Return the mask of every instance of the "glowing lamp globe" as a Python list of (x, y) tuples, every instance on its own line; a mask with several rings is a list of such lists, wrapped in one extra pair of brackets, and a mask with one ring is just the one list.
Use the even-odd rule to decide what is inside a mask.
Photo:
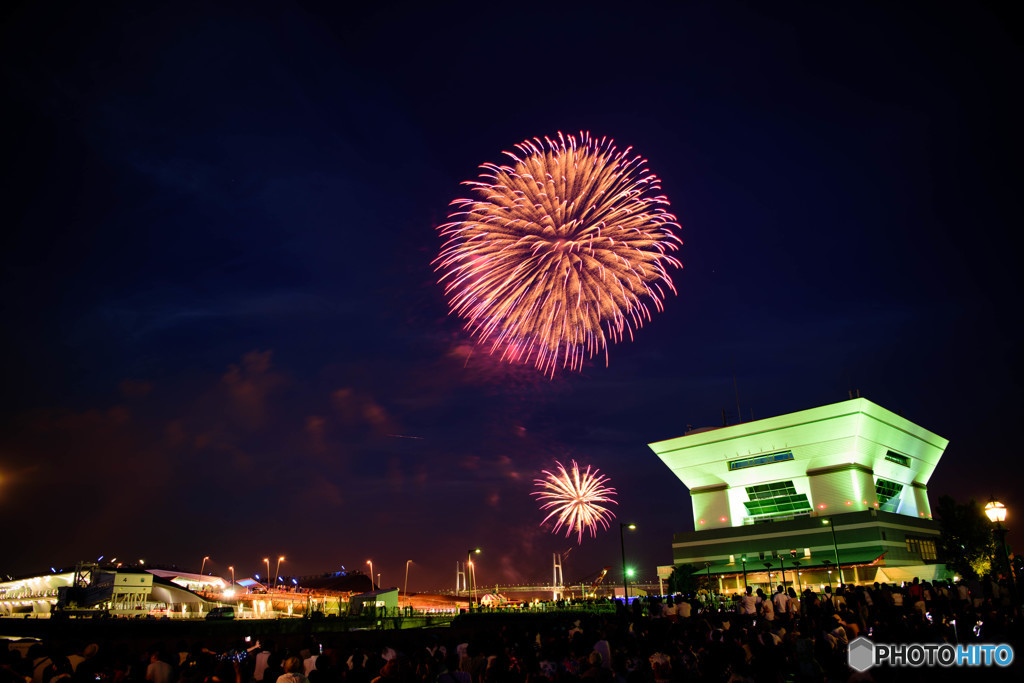
[(984, 511), (989, 520), (993, 523), (1000, 523), (1005, 521), (1007, 513), (1005, 506), (1000, 502), (993, 499), (985, 506)]

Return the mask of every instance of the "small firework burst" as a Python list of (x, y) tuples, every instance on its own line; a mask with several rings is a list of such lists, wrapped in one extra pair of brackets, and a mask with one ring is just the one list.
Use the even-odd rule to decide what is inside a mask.
[(577, 544), (581, 543), (584, 530), (589, 530), (591, 536), (596, 537), (598, 524), (606, 529), (615, 515), (603, 504), (618, 504), (614, 499), (616, 490), (607, 486), (608, 478), (589, 466), (581, 473), (577, 462), (572, 460), (571, 471), (567, 470), (560, 462), (556, 462), (557, 472), (543, 470), (544, 478), (535, 480), (537, 490), (531, 493), (542, 503), (540, 510), (550, 511), (540, 525), (555, 517), (554, 533), (559, 533), (564, 525), (567, 539), (575, 532), (578, 537)]
[(603, 353), (607, 365), (609, 345), (631, 334), (651, 317), (651, 307), (660, 311), (667, 291), (676, 292), (667, 269), (682, 266), (670, 253), (680, 246), (675, 216), (667, 212), (668, 200), (659, 194), (659, 179), (647, 170), (644, 159), (633, 154), (631, 148), (619, 151), (608, 138), (594, 139), (586, 132), (577, 137), (559, 133), (557, 139), (535, 138), (516, 145), (516, 152), (506, 152), (513, 162), (509, 165), (484, 164), (478, 180), (465, 182), (474, 197), (453, 200), (448, 222), (438, 228), (445, 242), (436, 261), (452, 312), (466, 320), (466, 330), (507, 361), (530, 363), (550, 375), (560, 366), (579, 370), (585, 360)]

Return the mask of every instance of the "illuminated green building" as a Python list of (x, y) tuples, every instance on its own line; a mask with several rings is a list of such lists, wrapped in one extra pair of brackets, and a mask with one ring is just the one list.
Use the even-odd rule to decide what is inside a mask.
[(688, 563), (719, 577), (722, 589), (742, 588), (742, 578), (759, 585), (782, 583), (781, 569), (786, 571), (786, 585), (826, 584), (839, 578), (833, 571), (838, 558), (845, 582), (898, 581), (909, 577), (944, 578), (944, 566), (935, 564), (938, 529), (932, 518), (926, 486), (949, 441), (861, 397), (847, 401), (771, 418), (723, 427), (692, 430), (683, 436), (649, 445), (690, 491), (695, 530), (674, 535), (673, 564)]

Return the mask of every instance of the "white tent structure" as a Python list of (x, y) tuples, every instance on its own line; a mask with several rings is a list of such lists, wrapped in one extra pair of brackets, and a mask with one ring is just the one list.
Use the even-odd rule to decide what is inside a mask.
[(894, 567), (878, 567), (874, 582), (900, 585), (904, 582), (912, 582), (915, 577), (922, 581), (944, 581), (953, 579), (955, 573), (947, 569), (946, 564), (924, 564), (917, 565)]

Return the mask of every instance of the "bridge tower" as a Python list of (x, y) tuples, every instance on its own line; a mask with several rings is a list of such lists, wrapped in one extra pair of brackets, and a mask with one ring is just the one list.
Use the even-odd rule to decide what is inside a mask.
[(560, 599), (564, 588), (564, 579), (562, 571), (562, 559), (560, 553), (553, 553), (553, 564), (552, 599), (556, 600)]
[(467, 576), (465, 571), (462, 567), (461, 563), (457, 561), (456, 566), (456, 571), (457, 569), (455, 591), (456, 597), (464, 589), (469, 595), (469, 590), (467, 580), (466, 581)]

